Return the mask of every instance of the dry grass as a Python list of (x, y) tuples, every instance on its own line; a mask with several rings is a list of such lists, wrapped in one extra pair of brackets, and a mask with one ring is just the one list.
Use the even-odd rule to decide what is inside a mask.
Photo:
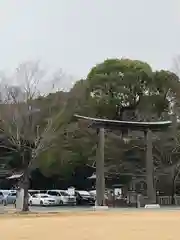
[(176, 240), (180, 238), (180, 234), (179, 230), (180, 226), (180, 212), (176, 211), (144, 211), (142, 212), (119, 212), (87, 213), (54, 215), (44, 215), (40, 217), (31, 215), (30, 216), (18, 216), (4, 217), (0, 218), (0, 239), (5, 240), (33, 240), (37, 239), (41, 240), (59, 239), (70, 240), (108, 240), (106, 239), (119, 240), (137, 240)]

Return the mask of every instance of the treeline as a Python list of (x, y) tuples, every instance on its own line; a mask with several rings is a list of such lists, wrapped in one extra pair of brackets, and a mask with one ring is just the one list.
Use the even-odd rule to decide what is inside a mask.
[[(29, 168), (31, 173), (31, 187), (41, 188), (44, 184), (46, 188), (57, 187), (67, 187), (71, 185), (79, 188), (90, 187), (95, 183), (87, 178), (92, 175), (95, 170), (96, 145), (97, 139), (96, 131), (88, 127), (86, 123), (82, 121), (78, 121), (74, 118), (74, 114), (79, 114), (87, 116), (120, 120), (129, 121), (152, 121), (171, 120), (173, 114), (179, 119), (180, 84), (178, 75), (172, 72), (163, 70), (159, 71), (153, 71), (150, 65), (144, 62), (127, 59), (108, 59), (101, 63), (91, 69), (86, 79), (79, 80), (69, 92), (62, 92), (56, 91), (46, 96), (40, 96), (30, 99), (32, 106), (41, 109), (36, 120), (36, 134), (42, 135), (54, 119), (52, 117), (56, 117), (55, 125), (51, 126), (47, 136), (44, 137), (43, 146), (43, 151), (39, 152), (32, 162), (33, 167)], [(105, 158), (105, 164), (107, 180), (107, 184), (130, 182), (133, 176), (145, 177), (145, 142), (142, 133), (138, 132), (132, 132), (128, 134), (129, 141), (124, 141), (120, 131), (114, 131), (106, 130)], [(170, 191), (176, 191), (176, 183), (179, 177), (179, 170), (180, 166), (179, 157), (179, 130), (177, 128), (172, 137), (172, 131), (161, 132), (154, 134), (153, 148), (154, 168), (154, 178), (157, 184), (160, 180), (168, 184)], [(24, 170), (28, 166), (22, 162), (22, 155), (17, 151), (14, 152), (10, 151), (10, 160), (8, 160), (8, 167), (17, 171)], [(33, 143), (37, 140), (37, 136), (29, 138), (30, 134), (28, 132), (22, 136)], [(51, 143), (48, 147), (44, 147), (49, 137)], [(16, 122), (15, 126), (21, 128), (20, 124)], [(26, 127), (30, 126), (29, 118)], [(13, 106), (18, 104), (13, 102)]]

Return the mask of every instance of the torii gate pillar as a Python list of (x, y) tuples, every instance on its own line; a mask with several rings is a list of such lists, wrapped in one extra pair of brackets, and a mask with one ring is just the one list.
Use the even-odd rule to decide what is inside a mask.
[(153, 161), (152, 146), (152, 132), (149, 128), (145, 133), (146, 141), (146, 176), (147, 192), (148, 202), (152, 204), (155, 203), (156, 203), (156, 195), (154, 185), (154, 165)]
[(99, 139), (97, 148), (96, 165), (96, 205), (99, 206), (104, 206), (105, 204), (105, 185), (104, 168), (104, 149), (105, 139), (104, 128), (100, 128), (98, 132), (98, 135)]

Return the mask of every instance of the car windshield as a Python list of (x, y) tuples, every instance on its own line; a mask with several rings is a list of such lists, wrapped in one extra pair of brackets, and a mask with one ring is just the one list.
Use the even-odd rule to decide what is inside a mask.
[(31, 194), (32, 195), (40, 193), (37, 191), (28, 191), (30, 195)]
[(47, 190), (40, 190), (40, 193), (44, 194), (47, 193)]
[(90, 196), (90, 193), (86, 191), (78, 191), (80, 195), (85, 196)]
[(58, 192), (54, 191), (49, 191), (48, 194), (52, 196), (60, 196), (60, 194)]
[(49, 198), (49, 195), (39, 195), (40, 198)]
[(16, 193), (11, 193), (8, 195), (12, 196), (16, 196)]
[(62, 196), (69, 196), (69, 194), (64, 191), (62, 191), (60, 192)]
[(91, 196), (92, 195), (96, 195), (96, 191), (94, 190), (89, 192)]

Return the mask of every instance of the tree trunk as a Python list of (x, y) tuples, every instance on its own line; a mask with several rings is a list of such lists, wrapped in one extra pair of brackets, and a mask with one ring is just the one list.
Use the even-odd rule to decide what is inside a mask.
[(22, 187), (24, 191), (24, 193), (23, 206), (22, 211), (25, 212), (29, 211), (29, 196), (28, 192), (29, 188), (29, 171), (27, 170), (25, 170), (23, 176)]

